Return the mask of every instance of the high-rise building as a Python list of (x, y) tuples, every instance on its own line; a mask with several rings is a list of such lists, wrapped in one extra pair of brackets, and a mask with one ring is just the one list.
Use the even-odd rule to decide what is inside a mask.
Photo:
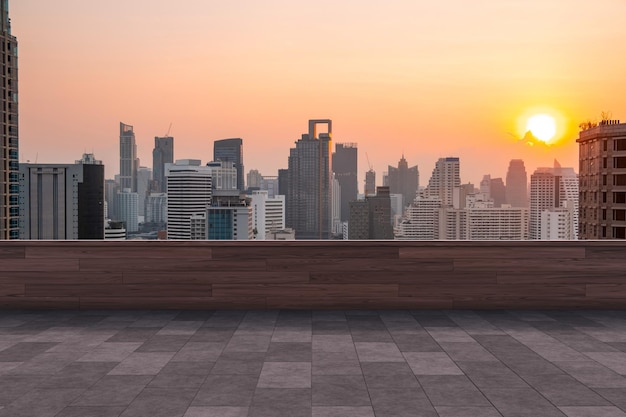
[(403, 195), (403, 202), (405, 206), (410, 205), (416, 198), (419, 187), (419, 173), (417, 165), (410, 168), (409, 169), (408, 164), (403, 154), (399, 162), (397, 167), (388, 166), (388, 183), (391, 193)]
[(166, 164), (167, 195), (167, 239), (191, 240), (191, 216), (206, 213), (206, 209), (211, 205), (212, 193), (212, 185), (211, 168), (201, 165), (201, 160), (178, 160), (173, 164)]
[(580, 184), (579, 232), (580, 239), (626, 239), (626, 123), (621, 123), (617, 120), (603, 120), (596, 126), (591, 125), (587, 126), (580, 132), (577, 140), (579, 144)]
[(260, 189), (261, 187), (261, 182), (263, 178), (263, 177), (259, 171), (255, 169), (253, 169), (248, 172), (246, 180), (246, 187), (249, 189)]
[(446, 157), (438, 160), (433, 171), (428, 185), (424, 191), (424, 197), (432, 197), (440, 199), (443, 206), (453, 206), (453, 190), (460, 185), (460, 161), (458, 157)]
[(519, 159), (514, 159), (510, 161), (507, 173), (506, 180), (506, 203), (514, 207), (529, 207), (528, 192), (528, 179), (523, 160)]
[(357, 161), (358, 151), (356, 143), (337, 143), (332, 158), (332, 165), (334, 174), (339, 184), (341, 191), (341, 199), (340, 205), (341, 209), (340, 218), (341, 221), (348, 221), (350, 210), (349, 205), (350, 201), (356, 200), (358, 196)]
[(87, 239), (104, 239), (104, 166), (98, 161), (85, 159), (73, 164), (20, 164), (19, 174), (20, 186), (19, 196), (20, 206), (19, 226), (21, 239), (59, 239), (64, 240)]
[(169, 136), (163, 137), (155, 137), (155, 145), (153, 151), (153, 186), (151, 191), (159, 193), (164, 193), (166, 188), (165, 169), (165, 163), (174, 163), (174, 138)]
[(0, 122), (0, 128), (2, 132), (2, 138), (0, 144), (0, 240), (9, 239), (18, 239), (20, 235), (19, 224), (20, 218), (19, 195), (19, 169), (18, 110), (18, 59), (17, 38), (11, 34), (11, 25), (8, 9), (8, 0), (2, 0), (0, 4), (0, 42), (2, 42), (2, 48), (0, 53), (2, 57), (2, 94), (0, 98), (2, 102)]
[(137, 173), (139, 166), (139, 160), (137, 157), (137, 149), (133, 127), (120, 122), (120, 189), (129, 189), (133, 192), (137, 192)]
[(213, 161), (206, 164), (206, 166), (212, 178), (213, 195), (221, 192), (225, 192), (229, 195), (238, 195), (238, 193), (232, 193), (232, 191), (241, 191), (238, 187), (237, 170), (234, 163), (229, 161)]
[[(296, 147), (290, 150), (288, 174), (288, 192), (286, 196), (287, 219), (287, 227), (295, 229), (297, 239), (327, 239), (331, 238), (332, 216), (331, 210), (332, 188), (332, 164), (331, 155), (332, 121), (328, 119), (320, 119), (316, 120), (309, 120), (309, 134), (303, 134), (300, 140), (296, 141)], [(328, 133), (317, 134), (317, 124), (324, 124), (328, 126)]]
[(270, 197), (268, 191), (264, 190), (255, 190), (248, 196), (251, 200), (252, 214), (252, 224), (256, 240), (266, 240), (268, 235), (281, 230), (285, 229), (285, 197), (281, 195)]
[[(213, 196), (212, 202), (211, 206), (207, 208), (204, 214), (204, 225), (202, 224), (203, 219), (196, 216), (196, 224), (194, 228), (192, 224), (192, 240), (194, 237), (194, 229), (205, 228), (205, 239), (214, 240), (250, 240), (254, 239), (253, 217), (251, 202), (249, 198), (240, 196), (239, 193), (232, 193), (229, 195), (217, 196)], [(195, 235), (200, 235), (196, 231)]]
[(506, 202), (506, 188), (504, 182), (502, 178), (491, 178), (490, 190), (491, 192), (491, 198), (494, 203), (494, 207), (498, 208), (507, 203)]
[(342, 201), (342, 189), (340, 184), (334, 173), (333, 175), (332, 184), (331, 188), (332, 192), (331, 203), (331, 220), (332, 224), (331, 228), (331, 232), (333, 236), (342, 235), (341, 207)]
[(231, 138), (229, 139), (216, 140), (214, 143), (214, 150), (213, 161), (233, 162), (233, 163), (237, 173), (237, 189), (241, 191), (245, 190), (244, 180), (245, 180), (244, 174), (243, 151), (243, 142), (241, 138)]
[[(279, 169), (278, 172), (277, 180), (278, 184), (278, 194), (287, 196), (289, 188), (289, 170), (287, 169)], [(286, 208), (286, 211), (288, 217), (289, 215), (288, 208)]]
[(364, 192), (365, 196), (371, 195), (375, 194), (376, 190), (376, 174), (374, 170), (370, 168), (366, 173), (365, 176), (365, 183)]
[(115, 203), (118, 215), (120, 221), (124, 222), (126, 231), (130, 233), (138, 232), (139, 229), (138, 224), (139, 214), (138, 210), (139, 204), (139, 198), (138, 193), (132, 192), (129, 188), (125, 188), (116, 194), (116, 203)]
[(442, 203), (438, 197), (418, 197), (406, 208), (405, 213), (401, 221), (394, 229), (394, 235), (396, 240), (435, 240), (439, 238), (439, 214)]
[(138, 214), (142, 220), (145, 216), (145, 209), (146, 199), (150, 191), (150, 184), (152, 180), (152, 170), (147, 167), (139, 167), (137, 174), (137, 183), (138, 205)]
[(529, 238), (535, 240), (541, 239), (542, 233), (541, 227), (542, 225), (541, 219), (543, 211), (552, 211), (559, 208), (570, 206), (575, 207), (572, 217), (572, 221), (567, 226), (570, 230), (562, 234), (565, 236), (573, 236), (577, 240), (578, 232), (578, 204), (579, 196), (578, 177), (572, 168), (562, 168), (556, 164), (555, 168), (539, 168), (531, 175), (530, 192), (530, 203)]
[(108, 178), (105, 182), (105, 199), (107, 207), (107, 211), (106, 216), (109, 219), (117, 220), (118, 216), (117, 211), (115, 207), (115, 197), (119, 189), (119, 185), (116, 181)]
[(156, 225), (158, 227), (162, 227), (166, 224), (167, 220), (167, 193), (150, 193), (146, 199), (145, 216), (145, 222), (147, 223)]
[(261, 191), (262, 190), (268, 191), (269, 198), (273, 198), (278, 195), (282, 195), (279, 191), (279, 182), (278, 177), (274, 176), (263, 176), (261, 180), (260, 187)]

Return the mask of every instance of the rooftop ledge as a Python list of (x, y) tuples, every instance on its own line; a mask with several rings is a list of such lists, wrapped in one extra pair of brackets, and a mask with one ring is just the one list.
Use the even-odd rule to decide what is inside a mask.
[(450, 241), (260, 241), (246, 242), (223, 241), (0, 241), (0, 308), (19, 309), (306, 309), (489, 309), (626, 308), (626, 242), (616, 241), (517, 242), (511, 241), (464, 242)]

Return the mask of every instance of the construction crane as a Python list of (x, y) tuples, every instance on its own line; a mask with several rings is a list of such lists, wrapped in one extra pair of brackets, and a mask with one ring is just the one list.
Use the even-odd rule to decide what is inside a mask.
[(169, 137), (169, 136), (171, 129), (172, 125), (172, 121), (169, 125), (169, 127), (167, 133), (166, 132), (165, 137)]
[(366, 151), (366, 156), (370, 172), (371, 171), (373, 171), (373, 167), (371, 163), (370, 162), (369, 157), (367, 152)]

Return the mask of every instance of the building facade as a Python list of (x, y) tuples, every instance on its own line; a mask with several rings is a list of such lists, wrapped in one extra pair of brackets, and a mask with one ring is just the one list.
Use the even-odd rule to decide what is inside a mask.
[(237, 174), (237, 189), (243, 192), (245, 189), (244, 179), (245, 181), (243, 154), (243, 142), (241, 138), (231, 138), (214, 141), (214, 150), (213, 161), (232, 162)]
[(254, 235), (256, 240), (265, 240), (268, 234), (285, 229), (285, 196), (279, 195), (272, 197), (269, 196), (269, 192), (265, 190), (256, 190), (247, 196), (251, 199), (252, 215), (252, 224)]
[(374, 170), (373, 169), (369, 169), (365, 174), (365, 181), (364, 192), (365, 196), (371, 195), (375, 194), (376, 190), (376, 174)]
[(435, 240), (439, 238), (439, 216), (442, 205), (442, 201), (436, 197), (419, 197), (405, 209), (405, 213), (401, 221), (397, 225), (394, 230), (394, 235), (396, 240)]
[(19, 169), (18, 108), (18, 46), (16, 37), (12, 35), (7, 0), (2, 0), (0, 4), (0, 40), (2, 44), (1, 54), (2, 58), (2, 94), (0, 98), (2, 105), (0, 109), (2, 116), (0, 120), (0, 129), (2, 133), (2, 138), (0, 142), (0, 240), (17, 239), (20, 237)]
[(404, 207), (410, 205), (416, 198), (419, 187), (419, 173), (417, 165), (409, 168), (406, 160), (403, 155), (399, 162), (397, 167), (388, 166), (388, 177), (387, 181), (391, 193), (396, 194), (402, 194)]
[(139, 168), (139, 160), (137, 157), (137, 149), (133, 127), (120, 122), (120, 175), (119, 179), (120, 189), (129, 189), (133, 192), (137, 192), (137, 172)]
[(454, 188), (460, 186), (460, 159), (456, 157), (439, 158), (436, 164), (428, 184), (424, 191), (424, 197), (429, 198), (433, 197), (439, 199), (443, 206), (453, 206), (453, 192)]
[(349, 202), (357, 199), (358, 195), (358, 186), (357, 169), (358, 149), (356, 143), (337, 143), (332, 158), (332, 165), (334, 174), (339, 184), (341, 190), (340, 203), (340, 221), (347, 221), (350, 213)]
[(506, 197), (506, 203), (514, 207), (529, 207), (528, 190), (528, 179), (523, 160), (519, 159), (514, 159), (510, 161), (506, 177), (506, 189), (505, 193)]
[(134, 233), (139, 231), (139, 198), (138, 193), (132, 192), (129, 188), (125, 188), (116, 194), (116, 203), (115, 203), (118, 215), (118, 219), (124, 223), (127, 233)]
[(153, 151), (153, 186), (151, 187), (151, 191), (159, 193), (165, 192), (166, 188), (165, 168), (165, 164), (174, 162), (174, 138), (169, 136), (163, 137), (155, 137), (155, 145)]
[(596, 126), (587, 126), (579, 134), (579, 178), (580, 197), (579, 208), (579, 239), (626, 239), (626, 123), (622, 123), (618, 120), (603, 120)]

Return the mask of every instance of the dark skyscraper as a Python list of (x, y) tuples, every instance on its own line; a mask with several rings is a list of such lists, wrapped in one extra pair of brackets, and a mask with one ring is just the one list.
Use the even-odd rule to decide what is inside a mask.
[(366, 173), (365, 176), (365, 183), (364, 192), (365, 196), (371, 195), (375, 194), (376, 190), (376, 174), (374, 170), (370, 168)]
[(363, 200), (354, 201), (350, 203), (350, 216), (348, 226), (348, 239), (353, 240), (365, 240), (369, 239), (382, 240), (388, 240), (394, 238), (391, 220), (391, 202), (390, 198), (389, 187), (388, 186), (378, 187), (375, 195), (369, 195)]
[[(297, 239), (329, 239), (331, 235), (331, 205), (332, 193), (331, 189), (332, 175), (331, 145), (332, 131), (332, 121), (327, 119), (321, 120), (309, 120), (309, 134), (303, 134), (301, 139), (296, 142), (296, 147), (290, 150), (288, 173), (288, 192), (286, 198), (286, 214), (287, 226), (295, 229)], [(317, 134), (317, 124), (326, 124), (329, 132)]]
[(8, 0), (1, 0), (0, 5), (0, 40), (2, 44), (2, 69), (3, 74), (2, 95), (0, 99), (2, 102), (0, 123), (2, 132), (2, 139), (0, 143), (0, 239), (19, 239), (19, 188), (18, 123), (18, 89), (17, 40), (11, 33), (10, 20), (8, 14)]
[(165, 163), (174, 163), (174, 138), (169, 136), (164, 137), (155, 137), (155, 146), (153, 150), (153, 176), (154, 186), (152, 191), (160, 193), (166, 192)]
[(279, 169), (277, 178), (278, 180), (278, 194), (281, 195), (287, 196), (288, 192), (289, 182), (289, 176), (288, 178), (289, 173), (288, 169)]
[(491, 178), (491, 197), (494, 202), (494, 207), (498, 208), (499, 207), (506, 203), (506, 188), (504, 182), (502, 178)]
[(243, 151), (243, 142), (241, 138), (231, 138), (229, 139), (218, 140), (214, 142), (214, 150), (213, 161), (233, 162), (237, 172), (237, 189), (244, 192), (244, 174)]
[(120, 122), (120, 187), (122, 191), (125, 189), (129, 189), (133, 192), (137, 192), (137, 173), (139, 166), (139, 161), (137, 158), (137, 149), (133, 127)]
[(506, 202), (513, 207), (529, 207), (528, 190), (528, 179), (523, 160), (519, 159), (515, 159), (510, 161), (509, 167), (507, 172), (506, 181)]
[(388, 176), (390, 192), (391, 194), (403, 194), (403, 203), (405, 207), (411, 204), (415, 200), (419, 185), (419, 176), (418, 167), (416, 166), (409, 168), (406, 160), (403, 155), (396, 168), (388, 165)]
[(353, 143), (338, 143), (333, 154), (332, 167), (341, 189), (341, 221), (348, 221), (350, 214), (349, 202), (357, 199), (358, 195), (357, 162), (357, 145)]

